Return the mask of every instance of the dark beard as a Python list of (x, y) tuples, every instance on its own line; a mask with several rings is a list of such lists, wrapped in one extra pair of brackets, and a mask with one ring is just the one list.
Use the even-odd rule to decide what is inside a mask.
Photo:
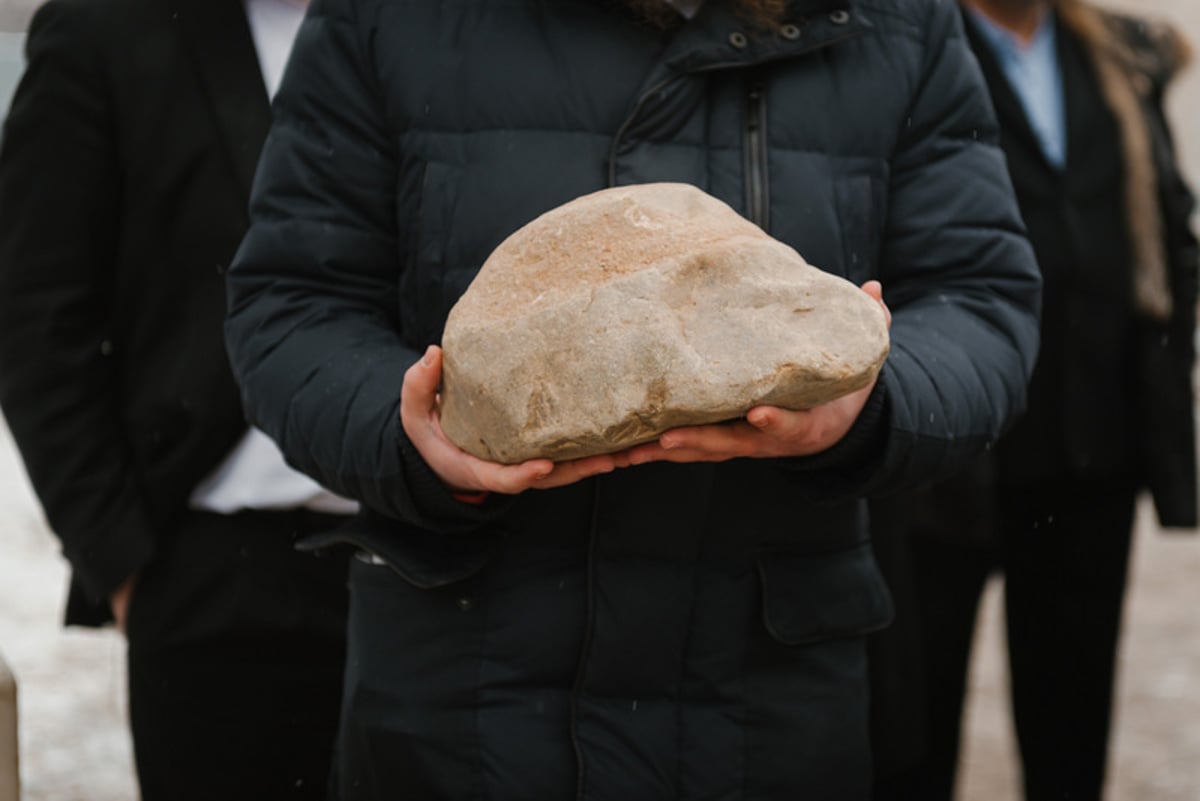
[(630, 8), (641, 21), (661, 30), (668, 30), (678, 26), (683, 22), (684, 17), (664, 0), (621, 0), (622, 4)]
[(787, 8), (787, 0), (734, 0), (733, 4), (739, 16), (765, 29), (773, 29), (779, 27), (785, 17)]
[[(740, 17), (762, 28), (776, 28), (785, 16), (787, 0), (704, 0), (708, 2), (730, 2)], [(632, 9), (639, 18), (655, 27), (665, 30), (678, 26), (683, 20), (683, 16), (665, 0), (623, 0), (624, 4)]]

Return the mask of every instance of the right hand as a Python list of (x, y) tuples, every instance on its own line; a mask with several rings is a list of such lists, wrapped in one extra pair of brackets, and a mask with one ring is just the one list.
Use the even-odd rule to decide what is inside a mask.
[(130, 602), (137, 579), (136, 574), (123, 581), (109, 597), (110, 607), (116, 623), (117, 628), (122, 634), (126, 634), (126, 621)]
[[(803, 410), (791, 410), (768, 406), (758, 406), (748, 410), (744, 418), (713, 424), (684, 427), (665, 432), (655, 441), (633, 448), (629, 457), (632, 464), (665, 461), (678, 463), (699, 462), (718, 462), (739, 458), (785, 458), (810, 455), (824, 451), (841, 441), (854, 425), (874, 388), (877, 376), (867, 386), (822, 404)], [(891, 314), (882, 297), (882, 285), (873, 279), (863, 284), (862, 290), (879, 304), (890, 331)]]
[(409, 439), (430, 467), (453, 492), (495, 492), (505, 494), (517, 494), (532, 488), (549, 488), (567, 485), (629, 464), (628, 452), (600, 455), (562, 462), (554, 462), (548, 459), (533, 459), (513, 466), (482, 460), (460, 449), (445, 436), (440, 424), (440, 399), (437, 392), (442, 372), (442, 350), (431, 345), (422, 358), (406, 371), (402, 387), (400, 413), (402, 426)]

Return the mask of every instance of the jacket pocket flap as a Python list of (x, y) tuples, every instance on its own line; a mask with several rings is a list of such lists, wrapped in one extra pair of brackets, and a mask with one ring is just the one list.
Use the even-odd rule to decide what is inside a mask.
[(446, 534), (420, 529), (398, 521), (385, 519), (368, 511), (361, 513), (332, 531), (308, 536), (296, 544), (299, 550), (312, 551), (344, 544), (355, 546), (380, 558), (405, 581), (420, 589), (439, 587), (458, 582), (476, 574), (489, 562), (503, 540), (503, 535), (496, 531), (467, 534)]
[(757, 560), (762, 587), (763, 623), (772, 638), (785, 645), (804, 645), (841, 637), (861, 636), (885, 628), (894, 617), (892, 599), (876, 565), (870, 543), (863, 543), (850, 549), (818, 555), (776, 551), (761, 554)]

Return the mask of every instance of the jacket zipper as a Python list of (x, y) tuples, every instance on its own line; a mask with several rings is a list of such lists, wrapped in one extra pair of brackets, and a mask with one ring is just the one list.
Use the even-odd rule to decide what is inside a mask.
[[(669, 75), (661, 80), (639, 95), (634, 107), (619, 127), (610, 146), (608, 168), (608, 186), (616, 186), (617, 159), (620, 148), (629, 129), (636, 120), (651, 97), (666, 90), (671, 83), (682, 78), (694, 75), (748, 66), (745, 61), (733, 60), (715, 62), (685, 72)], [(812, 44), (795, 49), (779, 56), (758, 62), (762, 66), (784, 58), (791, 58), (824, 49), (861, 35), (865, 32), (863, 28), (855, 28)], [(765, 107), (759, 107), (760, 130), (765, 130)], [(760, 103), (763, 92), (759, 85)]]
[(598, 526), (600, 499), (600, 488), (597, 482), (593, 489), (593, 506), (589, 530), (586, 563), (586, 620), (582, 646), (571, 693), (569, 716), (570, 737), (577, 765), (577, 776), (575, 801), (581, 801), (585, 798), (587, 765), (582, 744), (579, 737), (579, 700), (585, 684), (588, 663), (592, 647), (595, 617), (595, 587), (596, 531)]
[(761, 81), (753, 80), (748, 87), (744, 109), (743, 146), (746, 195), (746, 216), (766, 232), (769, 224), (769, 195), (766, 135), (767, 130), (765, 94)]

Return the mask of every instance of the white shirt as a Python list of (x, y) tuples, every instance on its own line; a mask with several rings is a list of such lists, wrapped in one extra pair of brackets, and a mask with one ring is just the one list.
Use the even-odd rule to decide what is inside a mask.
[(268, 95), (273, 97), (278, 87), (297, 32), (304, 18), (308, 5), (307, 0), (245, 0), (246, 12)]
[[(275, 443), (257, 428), (250, 428), (233, 450), (215, 470), (195, 487), (189, 499), (191, 508), (227, 514), (246, 509), (285, 509), (301, 507), (331, 513), (354, 513), (359, 506), (356, 502), (331, 493), (307, 476), (289, 467)], [(273, 97), (281, 79), (296, 34), (304, 17), (307, 0), (246, 0), (246, 12), (268, 95)]]

